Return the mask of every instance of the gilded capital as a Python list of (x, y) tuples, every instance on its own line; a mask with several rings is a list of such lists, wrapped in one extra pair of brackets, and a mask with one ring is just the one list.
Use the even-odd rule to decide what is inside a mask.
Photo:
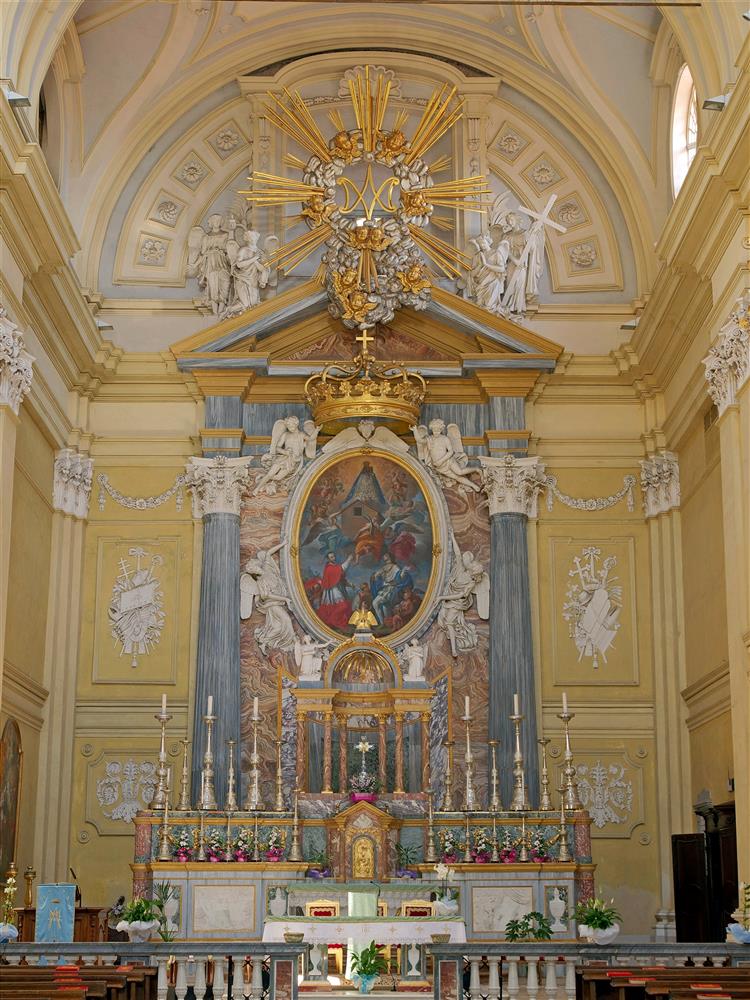
[(82, 520), (87, 518), (91, 493), (93, 476), (93, 459), (85, 456), (70, 447), (57, 452), (54, 461), (53, 506), (55, 510)]
[(736, 402), (736, 395), (750, 376), (750, 291), (746, 293), (737, 301), (729, 317), (720, 330), (718, 337), (703, 360), (708, 387), (708, 391), (720, 414)]
[(18, 327), (10, 320), (4, 307), (0, 305), (0, 406), (5, 405), (10, 407), (17, 416), (23, 398), (29, 394), (32, 380), (32, 367), (34, 359), (25, 349), (23, 337)]
[(641, 486), (643, 497), (644, 514), (647, 519), (680, 507), (680, 480), (677, 456), (673, 452), (663, 451), (640, 462), (641, 468)]
[(490, 515), (501, 514), (522, 514), (530, 518), (537, 518), (537, 497), (546, 488), (545, 463), (538, 457), (517, 457), (510, 454), (503, 457), (479, 456), (482, 469), (482, 487), (488, 498)]
[(231, 458), (221, 455), (214, 458), (192, 457), (186, 465), (186, 484), (192, 495), (193, 518), (202, 518), (209, 514), (220, 513), (227, 513), (239, 516), (242, 496), (249, 483), (249, 469), (250, 457)]

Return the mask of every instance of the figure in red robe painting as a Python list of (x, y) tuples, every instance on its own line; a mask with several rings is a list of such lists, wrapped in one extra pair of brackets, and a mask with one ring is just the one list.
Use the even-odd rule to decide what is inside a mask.
[(348, 595), (349, 589), (346, 577), (346, 571), (352, 559), (351, 555), (340, 565), (336, 560), (335, 553), (328, 551), (327, 560), (321, 575), (321, 584), (322, 590), (320, 604), (317, 610), (318, 615), (329, 627), (341, 630), (347, 629), (352, 612), (352, 602)]

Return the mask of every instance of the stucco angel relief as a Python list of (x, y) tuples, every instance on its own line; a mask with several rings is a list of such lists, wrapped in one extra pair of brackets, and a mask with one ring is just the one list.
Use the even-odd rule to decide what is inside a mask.
[(277, 562), (274, 556), (283, 547), (283, 543), (267, 550), (260, 549), (246, 564), (240, 578), (240, 618), (247, 619), (256, 611), (266, 616), (264, 623), (253, 631), (262, 654), (266, 655), (267, 649), (293, 650), (296, 639), (288, 610), (290, 599)]
[(467, 489), (477, 493), (481, 489), (470, 477), (474, 470), (468, 469), (468, 457), (464, 450), (461, 434), (457, 424), (453, 423), (447, 425), (441, 418), (432, 419), (428, 426), (420, 425), (411, 427), (414, 434), (418, 457), (426, 466), (434, 471), (444, 486), (453, 486), (464, 493)]
[(451, 535), (455, 559), (445, 593), (439, 596), (440, 608), (437, 620), (438, 627), (447, 632), (453, 657), (476, 648), (478, 641), (476, 627), (465, 619), (465, 613), (471, 609), (476, 598), (477, 613), (482, 620), (489, 620), (490, 581), (487, 573), (479, 560), (469, 551), (461, 552), (455, 537)]
[(256, 480), (253, 495), (275, 495), (280, 488), (288, 491), (292, 488), (303, 466), (305, 459), (314, 459), (316, 451), (318, 434), (321, 429), (311, 420), (306, 420), (301, 430), (298, 416), (289, 416), (275, 421), (272, 431), (270, 449), (260, 460), (265, 470)]

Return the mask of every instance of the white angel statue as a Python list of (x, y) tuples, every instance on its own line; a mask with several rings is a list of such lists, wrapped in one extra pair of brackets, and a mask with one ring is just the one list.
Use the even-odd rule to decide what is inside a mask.
[(407, 670), (403, 679), (408, 682), (425, 682), (424, 670), (427, 652), (427, 646), (421, 643), (415, 638), (401, 651), (402, 657), (407, 662)]
[(490, 584), (489, 577), (479, 560), (469, 551), (461, 553), (455, 536), (451, 535), (452, 544), (455, 558), (446, 592), (437, 599), (442, 603), (437, 620), (438, 626), (448, 634), (453, 657), (457, 657), (459, 653), (469, 651), (477, 646), (477, 634), (475, 626), (465, 620), (464, 613), (472, 608), (476, 596), (477, 612), (481, 620), (489, 620), (489, 600)]
[(247, 620), (255, 610), (265, 615), (265, 623), (254, 630), (254, 634), (263, 655), (270, 648), (289, 650), (295, 647), (295, 636), (290, 616), (287, 610), (290, 600), (277, 563), (273, 556), (284, 546), (283, 542), (269, 550), (258, 550), (255, 557), (248, 560), (240, 577), (240, 617)]
[(471, 241), (477, 250), (473, 262), (471, 277), (472, 296), (478, 305), (492, 313), (499, 315), (503, 314), (502, 303), (511, 248), (510, 240), (504, 236), (495, 246), (488, 232)]
[(433, 469), (440, 479), (444, 486), (454, 485), (464, 492), (467, 488), (477, 493), (480, 487), (469, 478), (471, 472), (467, 470), (468, 457), (464, 451), (460, 430), (454, 422), (447, 425), (441, 418), (431, 420), (428, 427), (424, 425), (412, 426), (416, 444), (418, 458), (428, 467)]
[(293, 415), (277, 420), (273, 425), (270, 450), (260, 458), (266, 471), (257, 478), (253, 492), (254, 495), (275, 495), (280, 487), (289, 489), (302, 468), (305, 458), (311, 459), (315, 457), (319, 427), (311, 420), (305, 421), (301, 431), (299, 427), (299, 417)]
[(193, 227), (188, 237), (188, 250), (187, 273), (188, 277), (196, 277), (205, 299), (214, 314), (220, 317), (225, 312), (230, 300), (230, 282), (231, 262), (228, 250), (230, 235), (223, 225), (224, 220), (222, 214), (214, 213), (207, 219), (208, 231), (199, 226)]
[(298, 681), (320, 681), (323, 657), (318, 651), (329, 648), (329, 642), (316, 643), (310, 635), (304, 634), (301, 639), (296, 639), (294, 646), (294, 660), (299, 669)]
[(239, 313), (258, 305), (260, 301), (260, 290), (268, 285), (270, 268), (257, 244), (261, 234), (257, 231), (250, 229), (244, 233), (244, 243), (239, 249), (232, 263), (233, 288), (235, 297), (234, 310)]

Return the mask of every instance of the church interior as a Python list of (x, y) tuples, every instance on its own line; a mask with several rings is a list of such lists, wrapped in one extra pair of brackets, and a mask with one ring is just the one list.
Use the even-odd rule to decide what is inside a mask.
[(5, 0), (0, 18), (0, 995), (168, 999), (418, 994), (449, 1000), (633, 1000), (750, 995), (750, 18), (746, 0), (353, 2), (217, 0)]

